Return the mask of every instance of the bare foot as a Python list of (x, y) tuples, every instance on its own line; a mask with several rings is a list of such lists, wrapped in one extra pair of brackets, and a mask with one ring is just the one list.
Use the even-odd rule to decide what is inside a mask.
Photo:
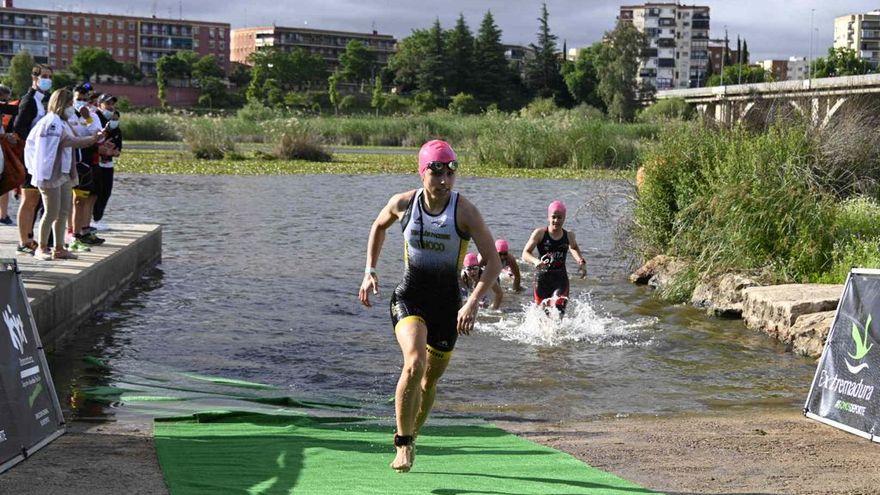
[(400, 473), (408, 472), (411, 468), (414, 460), (414, 454), (415, 452), (414, 445), (404, 445), (406, 446), (396, 447), (397, 453), (395, 458), (390, 465), (392, 469), (393, 469)]

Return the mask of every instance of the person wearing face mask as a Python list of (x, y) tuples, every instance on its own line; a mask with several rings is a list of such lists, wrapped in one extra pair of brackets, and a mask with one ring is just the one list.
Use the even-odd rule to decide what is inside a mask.
[[(95, 203), (97, 186), (95, 181), (100, 157), (99, 145), (95, 144), (79, 151), (79, 158), (77, 162), (77, 168), (79, 183), (73, 188), (74, 204), (71, 222), (73, 237), (71, 244), (71, 249), (77, 251), (86, 251), (90, 250), (89, 246), (99, 245), (103, 243), (104, 239), (98, 238), (89, 228), (91, 220), (91, 213)], [(94, 134), (100, 131), (103, 127), (99, 112), (92, 112), (89, 108), (88, 102), (90, 89), (81, 84), (74, 89), (74, 107), (76, 115), (70, 122), (75, 134), (81, 136)]]
[[(25, 163), (32, 176), (32, 182), (39, 189), (45, 210), (38, 232), (39, 243), (34, 257), (41, 260), (54, 260), (74, 259), (77, 257), (64, 248), (64, 237), (70, 207), (72, 203), (72, 187), (78, 180), (74, 150), (91, 146), (104, 136), (101, 132), (85, 136), (77, 136), (69, 123), (77, 117), (73, 105), (73, 96), (69, 89), (59, 89), (53, 93), (47, 105), (47, 113), (34, 127), (27, 139), (25, 149)], [(54, 237), (54, 250), (49, 252), (48, 241), (50, 228)]]
[(122, 148), (122, 135), (119, 129), (119, 113), (115, 109), (117, 97), (107, 94), (102, 94), (98, 99), (100, 107), (99, 117), (103, 126), (107, 131), (107, 145), (101, 147), (100, 162), (94, 176), (96, 199), (92, 214), (95, 228), (99, 231), (103, 231), (109, 229), (103, 219), (106, 207), (112, 192), (114, 169), (114, 158), (120, 155)]
[[(24, 163), (24, 144), (32, 128), (46, 113), (46, 109), (52, 84), (52, 70), (49, 66), (37, 64), (31, 69), (32, 85), (26, 94), (21, 97), (18, 107), (18, 112), (12, 124), (12, 130), (18, 136), (19, 144), (17, 150), (19, 160)], [(28, 170), (25, 175), (17, 218), (19, 230), (19, 244), (17, 250), (18, 254), (33, 255), (38, 244), (34, 239), (33, 230), (36, 211), (40, 203), (40, 193), (32, 183), (32, 177)]]

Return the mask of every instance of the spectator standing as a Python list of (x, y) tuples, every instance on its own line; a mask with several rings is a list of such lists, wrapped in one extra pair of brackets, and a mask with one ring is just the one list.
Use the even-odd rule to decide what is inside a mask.
[(95, 170), (94, 182), (96, 199), (92, 213), (96, 230), (103, 231), (109, 229), (103, 219), (105, 210), (112, 192), (114, 172), (114, 158), (118, 156), (122, 149), (122, 135), (119, 126), (119, 113), (114, 109), (118, 98), (108, 94), (104, 94), (99, 98), (100, 110), (99, 116), (102, 126), (107, 129), (107, 142), (109, 146), (102, 146), (101, 149), (99, 165)]

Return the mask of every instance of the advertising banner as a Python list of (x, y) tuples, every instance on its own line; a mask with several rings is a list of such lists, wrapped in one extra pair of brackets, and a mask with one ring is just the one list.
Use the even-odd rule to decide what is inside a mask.
[(848, 278), (806, 402), (804, 412), (809, 417), (880, 443), (880, 364), (880, 281), (880, 270), (853, 269)]
[(64, 433), (64, 421), (39, 337), (20, 275), (14, 260), (0, 260), (0, 316), (3, 322), (0, 326), (0, 472), (5, 471), (51, 441)]

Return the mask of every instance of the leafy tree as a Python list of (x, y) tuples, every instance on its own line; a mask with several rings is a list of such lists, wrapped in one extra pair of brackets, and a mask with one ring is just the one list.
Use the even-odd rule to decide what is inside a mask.
[(180, 56), (182, 52), (161, 57), (157, 62), (156, 78), (158, 90), (158, 97), (163, 107), (167, 106), (166, 95), (167, 97), (167, 86), (170, 80), (175, 79), (185, 79), (191, 76), (192, 67), (189, 56)]
[(483, 18), (476, 36), (474, 54), (474, 66), (480, 68), (480, 75), (474, 82), (474, 95), (483, 107), (495, 103), (510, 109), (518, 98), (517, 91), (521, 84), (519, 74), (511, 68), (505, 56), (505, 50), (501, 42), (502, 33), (495, 23), (491, 11), (487, 11)]
[(138, 82), (144, 79), (144, 75), (136, 63), (130, 62), (126, 62), (121, 65), (119, 74), (130, 82)]
[(238, 87), (244, 87), (248, 86), (251, 80), (251, 70), (247, 65), (235, 62), (232, 62), (229, 69), (228, 80), (234, 85)]
[(474, 60), (474, 38), (462, 14), (460, 14), (455, 26), (452, 30), (447, 33), (446, 48), (447, 70), (446, 84), (448, 93), (456, 95), (460, 93), (472, 91), (475, 71)]
[(374, 84), (372, 92), (371, 105), (375, 110), (376, 116), (380, 115), (379, 114), (379, 110), (384, 106), (385, 96), (383, 91), (382, 80), (381, 76), (376, 75), (375, 79)]
[(226, 94), (227, 96), (226, 87), (221, 78), (216, 76), (205, 76), (199, 79), (199, 84), (201, 91), (198, 101), (199, 106), (211, 108), (226, 106), (227, 102)]
[(436, 19), (432, 27), (429, 31), (427, 49), (418, 70), (417, 79), (417, 84), (420, 91), (427, 91), (435, 95), (443, 94), (445, 87), (446, 66), (445, 39), (445, 34), (438, 19)]
[(10, 87), (14, 98), (24, 95), (32, 85), (32, 80), (31, 71), (36, 62), (27, 50), (22, 50), (12, 57), (8, 71), (7, 76), (3, 79), (3, 83)]
[(389, 60), (388, 69), (393, 75), (393, 83), (401, 93), (408, 93), (418, 89), (418, 76), (421, 64), (428, 51), (430, 35), (428, 30), (413, 30), (411, 35), (403, 39), (398, 45), (398, 50)]
[(52, 81), (52, 90), (63, 88), (73, 89), (81, 80), (77, 76), (67, 71), (57, 71), (53, 72)]
[(476, 114), (480, 113), (480, 107), (472, 95), (464, 93), (459, 93), (453, 97), (449, 105), (449, 110), (453, 113), (461, 115), (472, 114)]
[(647, 46), (647, 38), (630, 23), (619, 22), (614, 30), (605, 34), (608, 43), (603, 44), (597, 55), (595, 62), (599, 79), (598, 92), (606, 106), (609, 116), (620, 121), (631, 121), (636, 114), (638, 91), (636, 75), (645, 50)]
[(209, 78), (223, 78), (225, 75), (216, 58), (214, 55), (205, 55), (193, 63), (192, 64), (191, 69), (192, 77), (199, 81)]
[(338, 88), (338, 83), (341, 76), (340, 76), (338, 72), (334, 72), (328, 79), (328, 94), (330, 102), (334, 109), (335, 114), (338, 115), (340, 99), (340, 94)]
[(376, 53), (370, 50), (361, 42), (357, 40), (352, 40), (347, 43), (345, 51), (340, 55), (341, 73), (341, 77), (346, 80), (363, 86), (364, 81), (371, 79), (374, 73), (376, 62)]
[(553, 98), (559, 105), (569, 100), (566, 86), (561, 73), (561, 65), (557, 53), (557, 36), (552, 34), (549, 27), (549, 13), (545, 2), (542, 6), (541, 15), (538, 19), (539, 27), (537, 44), (530, 44), (536, 56), (526, 61), (524, 81), (527, 87), (537, 96), (543, 98)]
[[(283, 92), (297, 91), (310, 88), (314, 85), (323, 82), (326, 75), (326, 64), (320, 56), (311, 54), (301, 49), (294, 50), (289, 53), (273, 49), (255, 51), (250, 56), (249, 60), (252, 65), (250, 81), (246, 92), (247, 100), (269, 104), (269, 91), (276, 89)], [(277, 105), (284, 105), (284, 96), (273, 98)], [(268, 87), (267, 84), (269, 80), (273, 81)]]
[(563, 78), (570, 94), (577, 103), (584, 103), (597, 108), (604, 109), (605, 105), (598, 93), (598, 87), (599, 83), (596, 62), (602, 47), (601, 41), (580, 50), (575, 62), (563, 65)]
[(829, 47), (827, 57), (820, 57), (813, 61), (811, 65), (811, 70), (813, 77), (829, 77), (844, 76), (866, 74), (872, 72), (869, 64), (866, 60), (859, 58), (858, 54), (854, 49), (844, 48), (837, 48)]
[(84, 81), (90, 80), (93, 76), (104, 75), (118, 75), (121, 71), (121, 66), (112, 56), (108, 51), (99, 48), (91, 47), (84, 47), (77, 52), (73, 57), (69, 66), (69, 70), (74, 73), (77, 77)]
[[(760, 66), (735, 65), (725, 66), (723, 70), (723, 78), (726, 84), (737, 83), (740, 79), (743, 84), (747, 84), (767, 82), (771, 79), (771, 74)], [(714, 74), (707, 80), (707, 86), (717, 86), (721, 85), (721, 74)]]

